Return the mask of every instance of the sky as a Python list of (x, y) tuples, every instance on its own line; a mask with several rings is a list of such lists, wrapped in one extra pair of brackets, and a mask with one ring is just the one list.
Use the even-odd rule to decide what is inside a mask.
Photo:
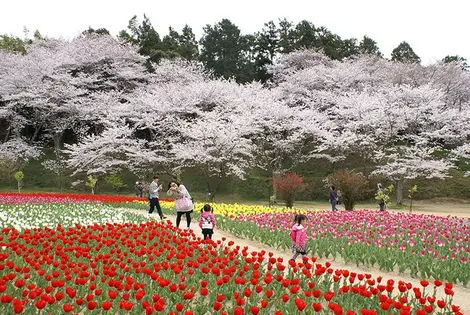
[(78, 1), (64, 0), (3, 0), (0, 7), (0, 34), (8, 34), (23, 37), (23, 27), (29, 28), (31, 37), (34, 30), (38, 29), (43, 36), (54, 37), (73, 38), (90, 26), (96, 28), (106, 27), (113, 35), (126, 28), (129, 20), (133, 15), (137, 15), (140, 22), (145, 13), (162, 38), (167, 33), (169, 25), (179, 31), (186, 24), (191, 26), (199, 40), (204, 25), (216, 23), (224, 18), (228, 18), (239, 27), (244, 34), (256, 32), (262, 28), (265, 22), (286, 18), (296, 23), (302, 20), (312, 21), (316, 26), (324, 26), (343, 38), (362, 38), (365, 34), (377, 41), (381, 51), (388, 58), (395, 47), (402, 41), (407, 41), (425, 64), (441, 59), (447, 55), (460, 55), (470, 60), (470, 0), (303, 0), (290, 0), (286, 1), (272, 0), (180, 0), (176, 1), (162, 0), (134, 0), (130, 1), (114, 0), (82, 0)]

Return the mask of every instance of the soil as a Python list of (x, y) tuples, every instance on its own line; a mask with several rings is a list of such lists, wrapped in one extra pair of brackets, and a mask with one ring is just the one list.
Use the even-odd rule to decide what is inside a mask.
[[(420, 279), (413, 278), (408, 275), (395, 272), (385, 272), (375, 268), (358, 266), (354, 264), (347, 264), (340, 258), (335, 260), (319, 259), (316, 261), (320, 263), (331, 262), (331, 267), (335, 269), (346, 269), (351, 272), (362, 273), (370, 273), (374, 279), (380, 276), (384, 277), (382, 283), (386, 283), (387, 279), (392, 279), (396, 282), (401, 281), (412, 283), (413, 287), (421, 287), (420, 283)], [(247, 246), (249, 252), (254, 251), (259, 251), (264, 250), (268, 252), (273, 252), (276, 257), (281, 257), (286, 261), (292, 257), (292, 253), (278, 250), (268, 247), (264, 244), (247, 239), (235, 236), (227, 232), (216, 229), (214, 229), (213, 240), (217, 241), (223, 238), (233, 241), (242, 248)], [(455, 294), (453, 298), (453, 305), (459, 305), (463, 314), (470, 314), (470, 288), (464, 286), (459, 284), (454, 284), (454, 289)], [(456, 216), (455, 211), (448, 214), (436, 205), (436, 209), (440, 209), (440, 211), (432, 214), (439, 215), (446, 215)], [(190, 226), (196, 234), (201, 232), (197, 222), (193, 221)], [(120, 208), (123, 210), (139, 214), (146, 215), (146, 211), (140, 210)], [(167, 221), (176, 222), (176, 216), (167, 215)], [(437, 297), (445, 299), (444, 292), (438, 292)], [(185, 226), (186, 222), (184, 217), (180, 226)], [(430, 214), (427, 208), (426, 211), (420, 211), (423, 213)]]

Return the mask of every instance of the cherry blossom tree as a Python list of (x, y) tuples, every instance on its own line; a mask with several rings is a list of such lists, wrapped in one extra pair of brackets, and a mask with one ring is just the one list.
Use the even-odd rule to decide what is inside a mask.
[(126, 126), (113, 126), (106, 129), (98, 136), (92, 135), (86, 137), (77, 143), (71, 145), (65, 144), (66, 148), (63, 153), (70, 155), (67, 163), (70, 168), (75, 170), (72, 175), (83, 173), (87, 175), (93, 175), (97, 177), (110, 173), (117, 172), (127, 167), (128, 157), (126, 153), (130, 152), (134, 148), (138, 148), (140, 142), (132, 137), (133, 130)]
[[(190, 120), (200, 116), (203, 109), (214, 101), (210, 96), (216, 94), (218, 83), (207, 80), (208, 75), (196, 64), (177, 60), (170, 62), (166, 61), (155, 67), (155, 71), (148, 75), (146, 84), (138, 87), (129, 93), (119, 91), (99, 92), (91, 94), (86, 98), (79, 100), (82, 104), (88, 102), (95, 105), (96, 112), (92, 110), (86, 112), (82, 110), (81, 121), (91, 121), (97, 129), (77, 145), (68, 147), (68, 154), (72, 157), (70, 166), (77, 167), (86, 166), (80, 170), (94, 173), (114, 172), (125, 167), (140, 176), (148, 176), (147, 170), (157, 173), (164, 172), (177, 179), (180, 177), (182, 167), (180, 161), (172, 151), (173, 145), (182, 139), (183, 133), (178, 126), (177, 119)], [(114, 139), (120, 139), (119, 146), (121, 154), (114, 150), (110, 151), (103, 149), (99, 146), (89, 146), (90, 140), (99, 143), (113, 143)], [(83, 149), (90, 153), (89, 157), (96, 155), (98, 165), (87, 165), (89, 158), (76, 163)], [(83, 107), (92, 109), (91, 106)]]
[(199, 170), (205, 179), (208, 190), (214, 198), (226, 178), (231, 177), (243, 178), (253, 159), (254, 144), (250, 137), (257, 129), (255, 109), (265, 105), (269, 96), (259, 83), (243, 86), (231, 81), (221, 79), (213, 80), (204, 79), (182, 84), (177, 82), (171, 85), (167, 85), (159, 91), (165, 90), (166, 94), (160, 96), (161, 103), (167, 103), (168, 112), (166, 117), (170, 123), (167, 129), (166, 138), (169, 142), (169, 160), (175, 161), (179, 168), (184, 167), (193, 167)]
[[(367, 161), (372, 162), (375, 167), (373, 174), (386, 175), (397, 182), (397, 200), (401, 201), (401, 185), (405, 179), (421, 176), (442, 178), (453, 165), (453, 158), (443, 152), (458, 145), (462, 140), (462, 125), (455, 125), (456, 121), (468, 122), (468, 114), (462, 111), (462, 103), (466, 104), (464, 84), (466, 75), (459, 67), (439, 64), (427, 67), (417, 64), (407, 64), (391, 62), (371, 56), (362, 56), (338, 62), (325, 59), (316, 52), (306, 51), (285, 56), (274, 68), (274, 78), (283, 100), (293, 107), (314, 109), (330, 121), (326, 128), (328, 132), (323, 134), (317, 150), (326, 154), (339, 158), (358, 153)], [(455, 79), (460, 84), (451, 84)]]
[(25, 127), (32, 131), (28, 135), (28, 142), (33, 143), (50, 139), (54, 142), (57, 151), (60, 147), (65, 130), (72, 129), (80, 124), (82, 116), (81, 109), (87, 111), (93, 105), (85, 100), (95, 91), (124, 91), (131, 90), (145, 82), (146, 75), (145, 60), (132, 47), (117, 41), (109, 36), (83, 36), (70, 41), (50, 39), (36, 41), (28, 47), (26, 55), (7, 54), (3, 52), (0, 64), (0, 69), (7, 74), (0, 77), (0, 96), (5, 105), (3, 116), (11, 118), (6, 121), (9, 135), (24, 133)]
[[(469, 165), (470, 163), (470, 145), (467, 141), (467, 143), (463, 144), (460, 146), (451, 151), (452, 156), (453, 156), (458, 159), (463, 159), (463, 162), (467, 165)], [(466, 171), (464, 176), (468, 177), (469, 175), (470, 177), (470, 171)]]
[(30, 160), (39, 158), (41, 154), (40, 148), (36, 146), (30, 144), (26, 141), (20, 137), (16, 137), (0, 144), (0, 173), (3, 178), (7, 178), (11, 179), (12, 175), (17, 171), (23, 169)]

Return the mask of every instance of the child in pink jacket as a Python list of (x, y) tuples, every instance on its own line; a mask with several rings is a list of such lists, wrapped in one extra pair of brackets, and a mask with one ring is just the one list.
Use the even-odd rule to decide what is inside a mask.
[(307, 236), (306, 227), (307, 217), (304, 215), (295, 215), (295, 224), (292, 226), (290, 236), (293, 243), (292, 250), (295, 252), (292, 260), (296, 260), (296, 258), (300, 255), (306, 256), (306, 246)]
[(216, 221), (214, 216), (212, 212), (212, 208), (209, 204), (205, 204), (203, 208), (203, 212), (201, 214), (199, 222), (199, 225), (202, 230), (203, 238), (208, 239), (206, 238), (212, 239), (213, 231), (216, 225)]

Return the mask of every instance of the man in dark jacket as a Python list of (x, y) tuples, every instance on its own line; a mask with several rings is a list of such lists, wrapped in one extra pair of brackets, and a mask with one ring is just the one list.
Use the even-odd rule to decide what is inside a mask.
[(337, 206), (338, 198), (337, 194), (335, 190), (335, 186), (331, 186), (330, 189), (330, 195), (329, 199), (332, 206), (332, 211), (338, 211)]

